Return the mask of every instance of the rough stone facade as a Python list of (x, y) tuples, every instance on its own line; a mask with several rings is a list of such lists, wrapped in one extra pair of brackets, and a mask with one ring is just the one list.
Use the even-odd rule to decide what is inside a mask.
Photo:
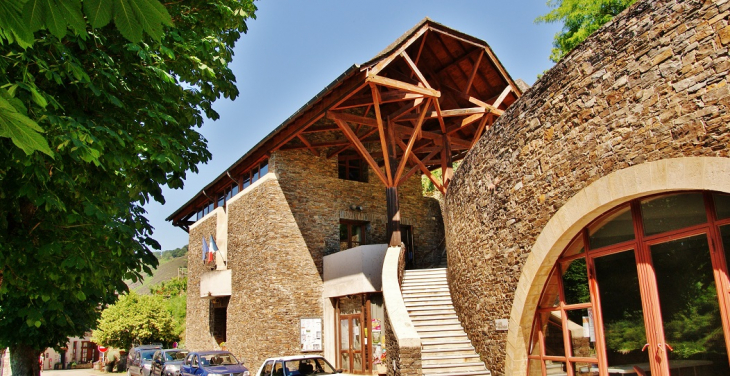
[(449, 187), (445, 211), (450, 285), (456, 310), (473, 343), (490, 370), (496, 375), (504, 374), (507, 332), (495, 330), (494, 320), (509, 318), (520, 273), (538, 235), (563, 204), (582, 189), (603, 176), (637, 164), (671, 158), (693, 156), (727, 157), (730, 138), (730, 87), (728, 82), (730, 35), (730, 2), (725, 1), (640, 1), (606, 25), (548, 72), (508, 110), (469, 153)]
[[(243, 358), (250, 369), (254, 372), (267, 357), (296, 354), (300, 352), (300, 318), (323, 317), (323, 256), (339, 251), (339, 218), (369, 221), (367, 243), (385, 243), (386, 204), (384, 187), (371, 170), (368, 183), (338, 179), (336, 158), (317, 157), (306, 151), (281, 151), (273, 153), (269, 161), (270, 176), (235, 196), (226, 206), (228, 267), (232, 272), (232, 292), (228, 309), (226, 344), (228, 350)], [(216, 233), (216, 212), (191, 228), (190, 238), (187, 347), (193, 350), (214, 349), (218, 347), (210, 333), (209, 300), (199, 298), (200, 274), (208, 270), (200, 261), (201, 238)], [(403, 223), (413, 225), (416, 255), (428, 255), (444, 237), (438, 201), (422, 196), (420, 176), (415, 176), (398, 189)], [(363, 206), (363, 211), (351, 210), (350, 205)], [(324, 327), (324, 335), (332, 334), (333, 328)]]

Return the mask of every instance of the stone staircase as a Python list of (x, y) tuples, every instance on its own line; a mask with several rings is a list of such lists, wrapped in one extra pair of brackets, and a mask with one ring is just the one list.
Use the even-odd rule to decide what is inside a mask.
[(455, 313), (448, 286), (445, 268), (433, 269), (406, 270), (403, 279), (401, 288), (406, 308), (413, 323), (422, 341), (422, 376), (488, 376), (492, 374), (480, 359), (463, 329)]

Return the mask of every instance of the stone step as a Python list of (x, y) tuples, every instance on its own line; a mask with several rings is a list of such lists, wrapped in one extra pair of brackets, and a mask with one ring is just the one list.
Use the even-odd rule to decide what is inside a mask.
[(478, 355), (473, 353), (468, 355), (450, 355), (428, 356), (422, 356), (422, 364), (425, 365), (446, 364), (463, 363), (467, 363), (471, 362), (480, 361)]
[(491, 372), (488, 370), (483, 371), (479, 371), (461, 372), (450, 372), (446, 373), (436, 372), (422, 372), (422, 376), (491, 376)]
[(404, 299), (408, 298), (409, 299), (425, 299), (446, 297), (451, 298), (450, 290), (446, 289), (440, 289), (436, 291), (416, 292), (409, 291), (403, 293)]
[(422, 356), (454, 355), (458, 355), (467, 353), (470, 354), (476, 354), (473, 347), (470, 343), (468, 344), (457, 344), (451, 345), (444, 347), (440, 347), (437, 345), (431, 345), (425, 346), (422, 350)]
[(431, 332), (419, 334), (422, 340), (425, 339), (443, 338), (441, 339), (461, 338), (468, 339), (466, 334), (461, 328), (458, 330), (447, 331), (437, 332)]
[(422, 369), (424, 373), (428, 370), (429, 371), (434, 371), (443, 373), (456, 372), (481, 371), (486, 371), (486, 367), (484, 365), (481, 361), (476, 362), (472, 362), (454, 363), (444, 363), (427, 365), (422, 363)]
[(425, 349), (427, 345), (429, 349), (436, 349), (440, 348), (443, 349), (447, 349), (453, 345), (471, 345), (470, 340), (465, 336), (462, 338), (455, 338), (447, 340), (443, 338), (426, 339), (422, 339), (422, 345)]
[(427, 276), (409, 276), (403, 278), (402, 285), (420, 282), (443, 283), (448, 283), (447, 277)]
[(431, 274), (436, 274), (443, 273), (445, 274), (447, 270), (446, 268), (431, 268), (429, 269), (413, 269), (405, 270), (405, 275), (412, 275)]
[(452, 325), (456, 325), (461, 326), (460, 321), (455, 317), (450, 318), (440, 319), (416, 320), (412, 320), (413, 324), (419, 331), (421, 327), (422, 328), (427, 329), (428, 327), (437, 326)]
[(419, 325), (423, 323), (427, 323), (433, 321), (434, 324), (441, 323), (445, 320), (458, 320), (458, 319), (455, 313), (453, 314), (433, 315), (411, 316), (411, 320), (415, 325)]
[(453, 308), (453, 304), (450, 299), (449, 300), (425, 301), (421, 301), (411, 302), (405, 303), (406, 308), (411, 309), (409, 308), (424, 307), (446, 307)]
[(415, 326), (418, 333), (442, 332), (449, 331), (459, 331), (463, 332), (463, 327), (459, 324), (452, 324), (450, 325), (444, 325), (422, 326)]
[(448, 289), (448, 284), (444, 282), (445, 283), (439, 282), (415, 282), (411, 283), (405, 283), (401, 285), (401, 291), (410, 291), (420, 289), (437, 289), (444, 288)]
[(456, 318), (456, 314), (453, 308), (448, 310), (417, 310), (409, 311), (409, 314), (413, 320), (413, 317), (426, 316), (454, 315), (452, 316)]
[(413, 296), (406, 294), (403, 295), (404, 302), (408, 303), (411, 302), (452, 302), (450, 295), (442, 292), (438, 294), (433, 294), (430, 296)]

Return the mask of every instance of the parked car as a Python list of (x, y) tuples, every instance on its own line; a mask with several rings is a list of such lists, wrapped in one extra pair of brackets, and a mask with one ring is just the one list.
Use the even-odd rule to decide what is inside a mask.
[(337, 374), (341, 374), (342, 370), (337, 370), (325, 359), (321, 356), (317, 355), (298, 355), (294, 356), (277, 357), (266, 359), (255, 376), (305, 376), (314, 375)]
[(153, 356), (156, 351), (163, 347), (160, 345), (143, 345), (131, 348), (130, 350), (127, 362), (127, 376), (149, 376)]
[(150, 371), (150, 376), (179, 376), (182, 364), (188, 354), (188, 351), (184, 349), (162, 349), (155, 352), (153, 356)]
[(244, 366), (242, 362), (238, 362), (234, 355), (226, 351), (208, 351), (204, 352), (189, 352), (182, 365), (181, 376), (219, 376), (223, 375), (232, 376), (250, 376), (249, 370)]

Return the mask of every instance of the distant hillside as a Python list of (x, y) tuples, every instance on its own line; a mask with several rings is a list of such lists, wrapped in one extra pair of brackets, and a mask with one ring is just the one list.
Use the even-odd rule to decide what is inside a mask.
[(149, 286), (158, 284), (164, 281), (167, 281), (178, 276), (178, 268), (183, 267), (187, 268), (187, 256), (186, 254), (180, 257), (168, 259), (159, 259), (160, 264), (156, 270), (153, 270), (153, 276), (146, 276), (144, 280), (136, 283), (131, 283), (131, 281), (127, 281), (127, 284), (130, 290), (133, 290), (140, 294), (149, 295), (150, 293)]

